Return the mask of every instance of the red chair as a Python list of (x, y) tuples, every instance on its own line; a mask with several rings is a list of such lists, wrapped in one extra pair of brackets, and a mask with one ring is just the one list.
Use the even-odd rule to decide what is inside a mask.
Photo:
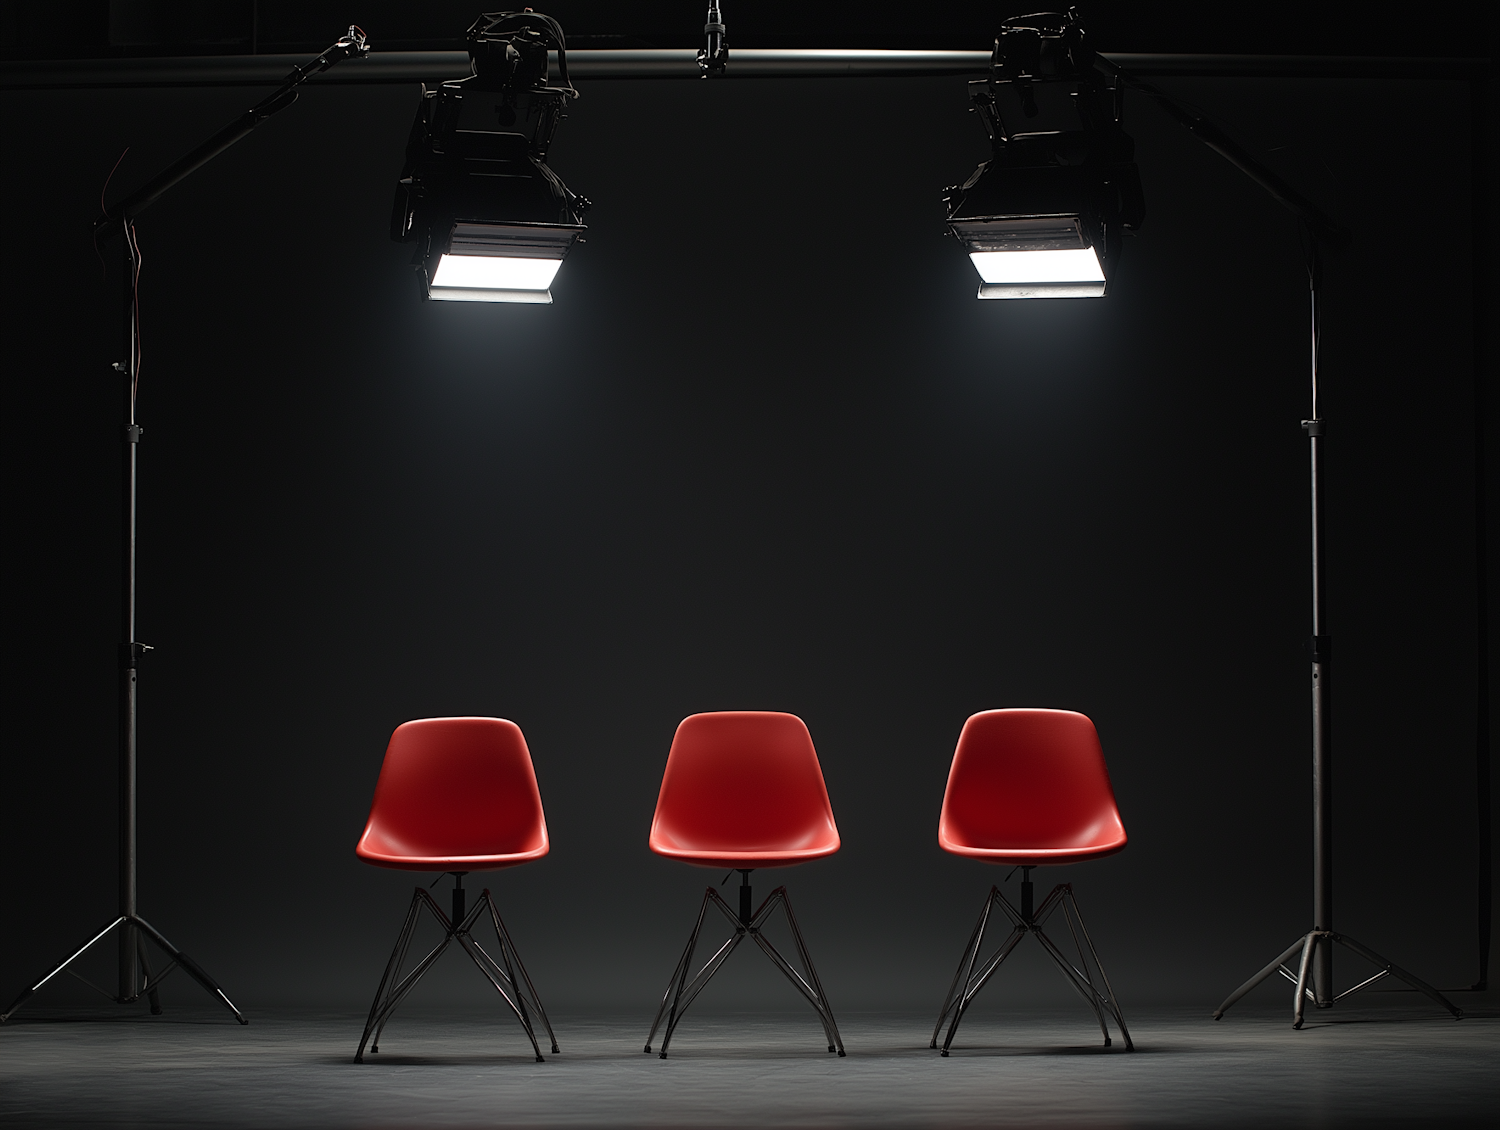
[[(935, 1048), (944, 1020), (952, 1019), (941, 1052), (946, 1057), (960, 1022), (975, 996), (1024, 937), (1033, 934), (1072, 985), (1093, 1008), (1108, 1046), (1112, 1044), (1105, 1013), (1116, 1021), (1129, 1051), (1134, 1048), (1125, 1021), (1079, 912), (1071, 884), (1058, 884), (1037, 908), (1033, 906), (1032, 868), (1100, 858), (1122, 850), (1127, 842), (1094, 724), (1080, 712), (1044, 709), (1002, 709), (974, 714), (964, 725), (951, 766), (938, 829), (939, 845), (949, 853), (1022, 869), (1021, 905), (1018, 910), (993, 885), (944, 1001), (930, 1045)], [(990, 914), (998, 904), (1012, 921), (1011, 932), (995, 954), (975, 973)], [(1080, 957), (1076, 966), (1043, 930), (1044, 922), (1061, 907)]]
[[(522, 731), (511, 721), (493, 718), (429, 718), (402, 724), (392, 734), (380, 772), (368, 821), (355, 850), (359, 858), (375, 866), (422, 872), (448, 872), (455, 877), (450, 918), (422, 885), (418, 886), (379, 987), (354, 1062), (362, 1062), (366, 1045), (378, 1053), (380, 1036), (391, 1015), (450, 944), (457, 942), (515, 1013), (528, 1035), (538, 1062), (543, 1061), (530, 1015), (534, 1012), (545, 1027), (554, 1055), (559, 1051), (550, 1022), (487, 888), (466, 914), (462, 877), (472, 871), (493, 871), (540, 859), (550, 850), (545, 819), (531, 758)], [(403, 977), (401, 972), (415, 926), (425, 906), (445, 932), (442, 941)], [(498, 939), (498, 963), (473, 936), (474, 927), (486, 909)]]
[[(674, 1030), (689, 1006), (740, 943), (749, 936), (813, 1006), (824, 1029), (829, 1052), (845, 1055), (835, 1020), (794, 917), (785, 887), (779, 887), (752, 913), (751, 870), (784, 867), (835, 854), (841, 843), (815, 749), (805, 723), (795, 715), (777, 712), (737, 711), (695, 714), (681, 721), (670, 749), (649, 840), (652, 852), (693, 865), (738, 870), (742, 877), (737, 915), (712, 886), (708, 887), (690, 938), (666, 989), (644, 1048), (647, 1054), (664, 1020), (666, 1024), (659, 1057), (665, 1059)], [(735, 931), (690, 980), (692, 960), (710, 903), (726, 917)], [(761, 932), (778, 905), (782, 908), (807, 976), (798, 973)]]

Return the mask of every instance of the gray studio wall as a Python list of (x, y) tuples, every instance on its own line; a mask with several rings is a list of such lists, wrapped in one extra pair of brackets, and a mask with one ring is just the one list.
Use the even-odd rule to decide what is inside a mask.
[[(319, 88), (157, 205), (138, 224), (143, 251), (141, 637), (157, 647), (142, 672), (142, 911), (251, 1009), (294, 1002), (365, 1006), (413, 885), (352, 856), (389, 731), (406, 718), (467, 712), (514, 718), (529, 736), (554, 838), (551, 857), (492, 880), (543, 996), (557, 1008), (651, 1011), (711, 874), (657, 860), (644, 847), (660, 772), (676, 721), (691, 711), (759, 707), (800, 713), (817, 741), (846, 847), (833, 859), (784, 874), (836, 1008), (935, 1007), (993, 871), (940, 853), (934, 827), (954, 738), (971, 711), (1021, 704), (1079, 708), (1097, 720), (1132, 843), (1119, 857), (1067, 870), (1124, 1000), (1212, 1003), (1309, 925), (1306, 508), (1306, 292), (1293, 224), (1258, 189), (1138, 99), (1129, 108), (1150, 210), (1106, 301), (978, 303), (972, 269), (942, 230), (939, 194), (985, 155), (962, 79), (589, 83), (559, 135), (553, 166), (598, 206), (546, 309), (423, 303), (385, 226), (416, 87)], [(1329, 261), (1325, 353), (1337, 701), (1339, 925), (1440, 985), (1473, 980), (1471, 379), (1465, 90), (1457, 83), (1174, 81), (1358, 234), (1354, 249)], [(105, 174), (130, 144), (112, 192), (133, 186), (260, 95), (222, 89), (4, 94), (4, 133), (26, 192), (11, 197), (5, 489), (9, 615), (3, 852), (11, 903), (0, 941), (1, 994), (107, 921), (114, 903), (115, 297), (86, 234)], [(799, 1006), (748, 954), (703, 1002)], [(994, 999), (1061, 997), (1062, 983), (1030, 961)], [(476, 999), (483, 987), (455, 964), (426, 999)], [(1452, 238), (1416, 238), (1414, 208)], [(200, 1001), (185, 981), (167, 990), (169, 1007)]]

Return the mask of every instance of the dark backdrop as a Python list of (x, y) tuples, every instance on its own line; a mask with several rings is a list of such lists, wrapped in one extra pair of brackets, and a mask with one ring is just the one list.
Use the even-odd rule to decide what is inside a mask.
[[(1121, 856), (1068, 870), (1124, 1001), (1216, 1001), (1310, 924), (1305, 282), (1293, 222), (1260, 190), (1141, 100), (1129, 104), (1150, 213), (1105, 301), (977, 302), (975, 273), (943, 231), (940, 193), (985, 155), (961, 79), (588, 83), (559, 136), (553, 167), (597, 204), (548, 308), (424, 303), (386, 222), (416, 87), (318, 88), (144, 216), (141, 569), (141, 794), (141, 910), (248, 1007), (310, 1000), (363, 1008), (394, 937), (412, 879), (362, 866), (353, 855), (389, 731), (408, 718), (473, 712), (514, 718), (533, 750), (555, 847), (547, 860), (491, 880), (544, 997), (558, 1008), (652, 1009), (711, 874), (657, 859), (645, 849), (655, 792), (675, 723), (691, 711), (752, 707), (798, 712), (816, 739), (846, 847), (836, 858), (784, 873), (835, 1007), (936, 1006), (993, 871), (940, 853), (934, 831), (948, 760), (967, 714), (1010, 704), (1079, 708), (1097, 721), (1132, 844)], [(1457, 82), (1173, 81), (1357, 233), (1353, 250), (1329, 260), (1325, 341), (1333, 630), (1338, 640), (1338, 923), (1442, 986), (1474, 979), (1472, 338), (1467, 88)], [(104, 177), (127, 144), (111, 195), (134, 186), (260, 95), (224, 89), (4, 94), (9, 168), (5, 480), (8, 619), (2, 842), (10, 901), (0, 942), (0, 993), (9, 994), (113, 914), (117, 497), (117, 244), (106, 280), (87, 235)], [(751, 954), (704, 1001), (796, 1003)], [(1062, 998), (1062, 983), (1015, 974), (1003, 992)], [(484, 991), (458, 964), (427, 998)], [(185, 980), (166, 991), (169, 1005), (199, 998)]]

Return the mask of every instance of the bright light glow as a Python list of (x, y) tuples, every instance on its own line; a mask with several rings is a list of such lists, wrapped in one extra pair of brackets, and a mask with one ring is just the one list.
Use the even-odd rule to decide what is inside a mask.
[(551, 284), (561, 264), (558, 258), (528, 258), (480, 255), (476, 256), (445, 254), (441, 258), (431, 284), (432, 288), (545, 292)]
[(974, 252), (969, 256), (985, 284), (1102, 283), (1106, 280), (1097, 255), (1092, 248), (1046, 250)]
[(449, 301), (538, 304), (552, 304), (551, 291), (484, 289), (479, 288), (429, 287), (429, 299), (436, 301)]

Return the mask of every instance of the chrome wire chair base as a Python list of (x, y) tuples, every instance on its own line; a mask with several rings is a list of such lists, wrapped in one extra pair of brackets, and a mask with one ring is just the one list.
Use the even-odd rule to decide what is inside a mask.
[[(207, 992), (226, 1008), (241, 1025), (249, 1023), (214, 979), (198, 964), (168, 941), (164, 936), (138, 915), (131, 914), (118, 917), (38, 981), (23, 991), (0, 1016), (0, 1024), (8, 1021), (30, 997), (56, 976), (65, 971), (115, 1003), (130, 1004), (146, 997), (152, 1015), (162, 1014), (158, 991), (160, 984), (175, 969), (182, 968)], [(135, 954), (142, 980), (133, 991), (119, 994), (107, 992), (68, 967), (107, 935), (118, 928), (133, 935)], [(158, 973), (153, 973), (148, 959), (144, 938), (148, 938), (166, 954), (169, 963)], [(135, 977), (127, 964), (128, 981), (133, 982)], [(130, 943), (128, 937), (124, 944), (128, 956)]]
[[(1265, 980), (1278, 973), (1294, 985), (1293, 1008), (1293, 1028), (1298, 1031), (1304, 1026), (1304, 1006), (1310, 1001), (1316, 1008), (1328, 1008), (1338, 1001), (1372, 985), (1388, 976), (1394, 976), (1426, 995), (1453, 1015), (1454, 1019), (1462, 1019), (1465, 1014), (1439, 991), (1352, 938), (1332, 931), (1314, 929), (1292, 944), (1275, 959), (1237, 989), (1213, 1012), (1213, 1020), (1220, 1020), (1227, 1010)], [(1320, 1001), (1309, 982), (1320, 947), (1328, 947), (1329, 959), (1335, 944), (1342, 945), (1379, 968), (1375, 974), (1336, 995)], [(1286, 962), (1300, 953), (1300, 959), (1297, 973), (1287, 967)]]
[[(418, 886), (374, 1000), (354, 1061), (362, 1064), (367, 1044), (371, 1053), (378, 1053), (381, 1034), (394, 1012), (430, 968), (450, 945), (457, 942), (512, 1010), (528, 1036), (537, 1062), (544, 1062), (531, 1016), (539, 1017), (554, 1054), (559, 1054), (558, 1044), (536, 990), (499, 914), (489, 890), (485, 889), (467, 915), (463, 910), (463, 890), (460, 884), (454, 891), (454, 916), (445, 914), (427, 890)], [(444, 938), (403, 977), (401, 971), (420, 913), (424, 906), (444, 929)], [(471, 934), (486, 909), (498, 940), (500, 959), (497, 963)]]
[[(750, 914), (750, 889), (747, 872), (741, 872), (746, 878), (740, 889), (740, 914), (736, 914), (713, 887), (707, 888), (695, 925), (665, 992), (643, 1050), (649, 1055), (657, 1032), (666, 1023), (658, 1057), (666, 1060), (670, 1041), (685, 1012), (730, 955), (747, 937), (752, 939), (815, 1009), (825, 1033), (828, 1052), (844, 1057), (845, 1052), (834, 1017), (798, 926), (785, 887), (777, 887), (754, 914)], [(694, 953), (703, 927), (707, 908), (712, 904), (727, 918), (736, 931), (689, 980)], [(807, 977), (798, 973), (761, 931), (777, 907), (782, 908)]]
[[(950, 1022), (940, 1053), (947, 1057), (957, 1029), (974, 998), (1026, 935), (1033, 934), (1070, 984), (1094, 1010), (1107, 1048), (1112, 1042), (1105, 1015), (1115, 1020), (1127, 1050), (1134, 1050), (1125, 1020), (1079, 911), (1071, 884), (1058, 884), (1033, 912), (1031, 882), (1027, 879), (1022, 882), (1022, 907), (1018, 910), (993, 885), (948, 991), (933, 1032), (930, 1047), (935, 1048), (945, 1020)], [(992, 911), (998, 904), (1010, 919), (1013, 929), (995, 954), (980, 967), (979, 958)], [(1080, 957), (1076, 966), (1042, 928), (1057, 909), (1062, 909)]]

